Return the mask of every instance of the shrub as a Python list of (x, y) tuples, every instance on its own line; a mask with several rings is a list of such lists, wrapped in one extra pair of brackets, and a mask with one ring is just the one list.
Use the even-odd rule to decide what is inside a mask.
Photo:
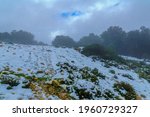
[(19, 81), (20, 80), (18, 80), (6, 75), (4, 76), (3, 74), (0, 79), (1, 80), (1, 84), (7, 84), (12, 87), (14, 86), (18, 86), (20, 84)]
[(106, 100), (113, 99), (114, 99), (114, 95), (110, 90), (106, 89), (104, 92), (104, 94), (102, 95)]
[(79, 97), (79, 99), (93, 99), (92, 94), (88, 91), (85, 89), (79, 89), (76, 87), (75, 86), (75, 91), (76, 93)]
[(14, 89), (11, 87), (13, 86), (8, 86), (7, 89), (8, 90)]
[(108, 71), (113, 74), (115, 74), (115, 71), (113, 70)]
[[(124, 82), (122, 82), (114, 84), (114, 90), (116, 91), (127, 100), (135, 100), (137, 95), (133, 87), (129, 84)], [(124, 91), (125, 91), (125, 92), (124, 93)]]

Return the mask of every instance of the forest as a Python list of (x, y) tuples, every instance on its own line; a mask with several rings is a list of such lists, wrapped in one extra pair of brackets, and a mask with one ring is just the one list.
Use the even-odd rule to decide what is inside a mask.
[(150, 29), (144, 26), (142, 26), (138, 29), (130, 31), (127, 32), (120, 27), (118, 26), (110, 26), (107, 30), (98, 35), (91, 33), (88, 35), (83, 37), (78, 41), (77, 42), (72, 38), (68, 36), (61, 35), (57, 36), (56, 37), (52, 43), (52, 45), (56, 46), (57, 47), (83, 47), (88, 46), (93, 44), (97, 44), (106, 48), (120, 55), (133, 56), (139, 58), (150, 58)]

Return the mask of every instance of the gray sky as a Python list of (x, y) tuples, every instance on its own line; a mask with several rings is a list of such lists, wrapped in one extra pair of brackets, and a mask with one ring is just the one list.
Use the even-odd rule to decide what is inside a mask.
[(35, 39), (49, 43), (53, 40), (56, 35), (68, 35), (75, 39), (75, 40), (79, 40), (82, 36), (88, 35), (91, 31), (92, 32), (99, 35), (102, 32), (106, 30), (109, 26), (113, 26), (115, 25), (120, 26), (127, 31), (137, 29), (141, 26), (145, 26), (150, 28), (150, 0), (0, 0), (0, 32), (5, 32), (5, 31), (9, 32), (15, 29), (20, 31), (20, 29), (31, 32), (35, 35)]

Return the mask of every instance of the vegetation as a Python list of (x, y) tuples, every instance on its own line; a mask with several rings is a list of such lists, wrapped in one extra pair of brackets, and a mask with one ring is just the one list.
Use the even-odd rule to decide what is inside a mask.
[[(68, 63), (58, 63), (57, 65), (59, 68), (60, 73), (64, 74), (68, 74), (68, 77), (63, 83), (68, 86), (66, 88), (69, 93), (71, 93), (75, 92), (75, 94), (79, 97), (75, 99), (91, 99), (100, 98), (102, 96), (100, 86), (99, 88), (99, 83), (100, 79), (105, 79), (106, 76), (104, 75), (97, 69), (96, 68), (92, 69), (88, 67), (79, 68), (75, 67), (77, 66), (71, 65)], [(88, 82), (91, 86), (88, 90), (86, 89)], [(82, 83), (83, 81), (87, 83), (83, 84)]]
[(103, 44), (105, 47), (113, 49), (114, 51), (120, 54), (121, 52), (122, 54), (124, 47), (123, 49), (123, 44), (125, 40), (126, 36), (126, 32), (124, 31), (123, 30), (123, 29), (117, 26), (111, 26), (106, 30), (108, 31), (104, 31), (101, 35), (102, 40), (103, 38)]
[(120, 59), (118, 58), (120, 57), (116, 55), (118, 54), (116, 54), (112, 51), (107, 49), (101, 45), (95, 44), (93, 45), (87, 46), (84, 48), (83, 49), (81, 53), (87, 56), (96, 56), (103, 59), (114, 60)]
[[(109, 89), (105, 89), (104, 87), (101, 87), (101, 82), (103, 85), (103, 81), (107, 80), (108, 77), (104, 75), (96, 68), (93, 69), (89, 67), (77, 68), (79, 67), (75, 66), (73, 61), (70, 63), (66, 62), (62, 63), (60, 61), (57, 65), (57, 68), (58, 66), (57, 72), (61, 73), (61, 78), (53, 78), (45, 73), (44, 70), (35, 71), (32, 75), (24, 74), (22, 69), (18, 67), (16, 72), (11, 70), (8, 66), (3, 69), (0, 73), (0, 84), (6, 85), (6, 89), (9, 90), (15, 89), (13, 88), (21, 85), (22, 88), (31, 89), (35, 97), (30, 99), (51, 99), (50, 96), (55, 96), (59, 98), (57, 99), (91, 99), (89, 100), (98, 99), (127, 99), (125, 100), (141, 99), (141, 97), (137, 95), (134, 89), (130, 84), (123, 82), (118, 82), (116, 78), (122, 75), (122, 76), (130, 79), (131, 80), (135, 79), (133, 78), (129, 74), (125, 74), (121, 73), (121, 74), (116, 73), (116, 71), (111, 68), (109, 71), (112, 75), (113, 74), (116, 81), (115, 84), (113, 85), (114, 91)], [(126, 62), (130, 65), (129, 68), (130, 70), (130, 67), (138, 65), (135, 70), (137, 73), (141, 74), (142, 77), (148, 78), (150, 72), (148, 71), (150, 70), (148, 65), (143, 64), (140, 62), (138, 63), (130, 61), (131, 62)], [(111, 66), (119, 67), (116, 62), (108, 61), (108, 64)], [(69, 76), (67, 76), (66, 78), (62, 78), (64, 74)], [(145, 98), (144, 95), (140, 95), (144, 98)], [(0, 96), (1, 99), (4, 96)], [(106, 59), (104, 63), (107, 61)], [(40, 78), (39, 76), (40, 73)]]
[(137, 95), (133, 87), (129, 84), (124, 82), (122, 82), (114, 84), (114, 90), (116, 91), (127, 100), (135, 100), (137, 96)]
[[(56, 37), (55, 40), (51, 43), (55, 46), (60, 47), (84, 47), (91, 46), (95, 45), (95, 49), (97, 48), (96, 52), (91, 54), (96, 54), (97, 56), (97, 50), (98, 52), (100, 47), (100, 51), (103, 51), (104, 59), (106, 55), (104, 55), (104, 53), (108, 54), (107, 52), (111, 50), (117, 54), (132, 56), (140, 58), (150, 58), (150, 29), (143, 26), (139, 29), (137, 30), (133, 30), (128, 32), (124, 31), (121, 27), (117, 26), (110, 26), (107, 30), (101, 33), (100, 36), (94, 35), (96, 34), (91, 33), (87, 36), (82, 37), (78, 42), (76, 42), (71, 38), (70, 37), (61, 35)], [(96, 45), (100, 45), (99, 47)], [(108, 53), (110, 54), (112, 54), (112, 53)], [(104, 47), (105, 47), (105, 49), (103, 48)], [(103, 47), (102, 46), (103, 45)]]
[(133, 77), (131, 75), (127, 74), (123, 74), (122, 76), (127, 78), (131, 80), (133, 80)]
[(76, 42), (71, 38), (69, 36), (65, 36), (61, 35), (60, 36), (56, 36), (55, 40), (52, 42), (52, 45), (56, 47), (70, 47), (68, 48), (75, 47), (76, 46)]
[(104, 45), (109, 48), (111, 48), (116, 52), (119, 54), (131, 56), (134, 56), (140, 58), (150, 58), (150, 29), (143, 26), (138, 30), (134, 30), (132, 31), (126, 32), (121, 28), (118, 26), (112, 26), (108, 28), (106, 32), (105, 30), (101, 35), (102, 40), (103, 38), (103, 45)]
[(7, 84), (11, 87), (16, 86), (20, 84), (18, 79), (15, 79), (7, 75), (1, 75), (0, 80), (1, 80), (1, 84)]
[[(135, 71), (139, 76), (140, 78), (144, 78), (145, 79), (149, 82), (150, 82), (150, 65), (143, 62), (131, 60), (126, 60), (125, 64), (124, 64), (126, 67), (126, 69), (131, 70), (131, 69)], [(126, 74), (123, 74), (123, 76), (128, 78), (132, 80), (133, 79), (130, 75)]]
[(81, 47), (82, 46), (83, 47), (95, 44), (101, 44), (101, 40), (99, 36), (98, 36), (93, 33), (91, 33), (87, 36), (85, 36), (80, 39), (77, 43), (77, 46)]
[[(13, 71), (8, 67), (5, 67), (4, 69), (0, 71), (0, 84), (3, 84), (7, 86), (6, 88), (7, 90), (11, 90), (21, 84), (22, 88), (31, 89), (34, 95), (33, 99), (37, 99), (42, 100), (46, 98), (44, 97), (54, 96), (59, 97), (61, 99), (71, 99), (71, 98), (68, 92), (61, 86), (63, 82), (62, 80), (57, 78), (52, 80), (49, 76), (47, 79), (46, 75), (41, 76), (43, 77), (39, 77), (35, 76), (37, 75), (36, 73), (32, 75), (24, 74), (25, 73), (20, 73)], [(0, 94), (0, 99), (3, 98)]]
[(113, 74), (115, 74), (115, 71), (113, 70), (108, 71)]
[(2, 33), (0, 33), (0, 41), (9, 43), (13, 44), (14, 43), (20, 44), (31, 45), (45, 45), (45, 44), (41, 42), (36, 42), (38, 41), (34, 40), (34, 35), (32, 33), (21, 30), (19, 31), (14, 30), (10, 33), (6, 32)]

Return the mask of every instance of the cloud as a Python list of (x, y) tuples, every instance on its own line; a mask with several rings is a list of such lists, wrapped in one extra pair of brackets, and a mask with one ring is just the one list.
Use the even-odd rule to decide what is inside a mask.
[(57, 2), (57, 0), (32, 0), (33, 2), (44, 5), (49, 8), (54, 6), (55, 2)]
[(65, 35), (65, 32), (64, 31), (56, 30), (58, 31), (54, 31), (50, 32), (50, 36), (49, 34), (50, 39), (53, 39), (51, 41), (58, 35)]
[(23, 29), (31, 32), (34, 34), (36, 39), (50, 43), (51, 39), (52, 41), (56, 35), (63, 34), (68, 35), (72, 37), (78, 41), (82, 36), (86, 35), (91, 32), (98, 34), (98, 35), (112, 25), (118, 25), (122, 27), (127, 30), (131, 30), (139, 27), (143, 25), (150, 27), (150, 15), (148, 12), (150, 9), (150, 1), (148, 0), (140, 1), (142, 0), (85, 0), (71, 0), (0, 0), (0, 16), (1, 14), (0, 23), (0, 32)]

